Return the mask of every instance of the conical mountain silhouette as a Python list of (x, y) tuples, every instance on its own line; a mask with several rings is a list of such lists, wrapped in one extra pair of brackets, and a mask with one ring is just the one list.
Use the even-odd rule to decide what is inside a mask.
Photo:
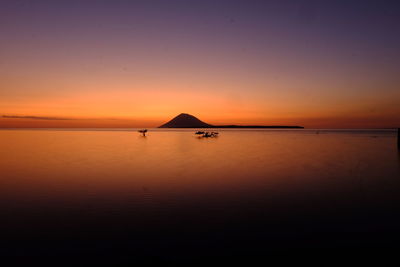
[(177, 116), (163, 125), (159, 126), (159, 128), (305, 128), (301, 126), (292, 126), (276, 125), (272, 126), (252, 125), (211, 125), (204, 122), (200, 120), (194, 116), (186, 113), (182, 113)]
[(204, 128), (213, 127), (213, 126), (202, 121), (192, 115), (184, 113), (182, 113), (177, 116), (171, 120), (164, 124), (159, 127), (160, 128)]

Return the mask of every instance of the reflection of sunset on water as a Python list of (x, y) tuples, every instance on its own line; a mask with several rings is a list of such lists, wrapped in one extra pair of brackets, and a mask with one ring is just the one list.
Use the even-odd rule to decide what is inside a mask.
[[(306, 191), (315, 192), (336, 191), (351, 192), (358, 189), (355, 174), (362, 175), (367, 183), (378, 184), (383, 181), (381, 177), (395, 177), (397, 160), (390, 151), (395, 150), (393, 143), (394, 135), (392, 131), (381, 132), (379, 140), (370, 137), (375, 133), (361, 132), (354, 134), (323, 132), (317, 135), (314, 131), (300, 130), (221, 130), (221, 137), (213, 139), (197, 139), (191, 130), (172, 131), (166, 130), (150, 130), (145, 139), (134, 131), (76, 131), (48, 130), (15, 131), (3, 130), (1, 134), (2, 157), (0, 162), (2, 171), (3, 194), (32, 196), (45, 194), (51, 197), (95, 197), (104, 194), (119, 194), (129, 196), (140, 195), (143, 187), (150, 188), (156, 197), (179, 195), (237, 193), (261, 189), (272, 195)], [(374, 161), (376, 157), (381, 158), (379, 162)]]
[(0, 265), (9, 266), (6, 259), (11, 259), (14, 266), (44, 266), (47, 259), (54, 266), (64, 265), (73, 266), (211, 266), (268, 266), (327, 265), (371, 265), (370, 256), (378, 257), (377, 266), (396, 266), (400, 236), (400, 149), (396, 141), (400, 120), (400, 1), (235, 0), (98, 0), (94, 1), (70, 0), (0, 0)]

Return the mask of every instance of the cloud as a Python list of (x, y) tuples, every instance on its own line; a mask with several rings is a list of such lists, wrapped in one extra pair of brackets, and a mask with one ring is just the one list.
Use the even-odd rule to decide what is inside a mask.
[(2, 118), (15, 119), (26, 119), (43, 120), (75, 120), (71, 118), (56, 117), (52, 117), (38, 116), (26, 116), (8, 115), (2, 115)]

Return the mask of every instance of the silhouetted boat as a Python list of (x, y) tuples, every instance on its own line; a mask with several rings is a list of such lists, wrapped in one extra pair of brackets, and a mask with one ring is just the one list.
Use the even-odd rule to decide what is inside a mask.
[(198, 131), (194, 133), (197, 135), (201, 135), (201, 137), (217, 137), (219, 133), (217, 132), (210, 132)]

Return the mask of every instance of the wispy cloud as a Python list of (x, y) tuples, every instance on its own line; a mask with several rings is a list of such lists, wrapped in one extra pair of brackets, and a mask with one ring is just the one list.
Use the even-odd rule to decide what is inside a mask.
[(44, 120), (74, 120), (73, 118), (55, 117), (37, 116), (27, 116), (9, 115), (2, 115), (2, 118), (15, 119), (27, 119)]

